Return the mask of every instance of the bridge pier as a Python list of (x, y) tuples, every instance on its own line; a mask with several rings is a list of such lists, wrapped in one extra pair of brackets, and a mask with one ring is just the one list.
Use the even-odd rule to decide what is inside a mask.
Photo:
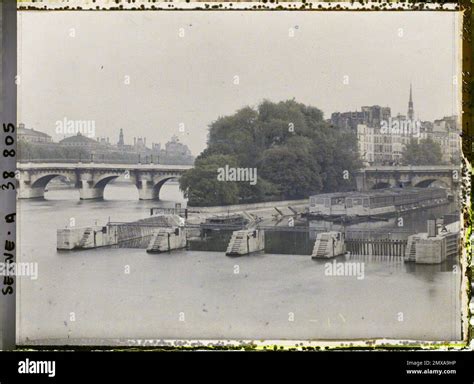
[(79, 190), (80, 188), (80, 200), (100, 199), (104, 199), (103, 198), (104, 187), (98, 187), (93, 185), (95, 184), (93, 174), (90, 172), (84, 172), (81, 176)]
[(19, 199), (27, 199), (44, 198), (45, 188), (48, 182), (57, 175), (49, 175), (36, 180), (32, 179), (30, 174), (20, 174), (20, 177), (18, 181), (18, 195), (17, 195)]
[(137, 182), (137, 186), (139, 193), (139, 200), (157, 200), (159, 196), (159, 189), (155, 188), (152, 180), (141, 180)]
[(45, 193), (44, 187), (31, 187), (30, 185), (23, 183), (25, 182), (20, 182), (21, 184), (20, 188), (18, 190), (18, 198), (21, 199), (29, 199), (40, 198), (44, 198), (44, 191)]
[(103, 199), (103, 195), (104, 189), (102, 188), (85, 188), (81, 187), (80, 190), (80, 199), (83, 200), (99, 199)]

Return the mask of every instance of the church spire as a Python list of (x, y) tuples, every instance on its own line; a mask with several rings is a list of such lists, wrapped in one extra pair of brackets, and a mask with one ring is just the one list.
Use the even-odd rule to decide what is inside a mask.
[(409, 120), (413, 120), (414, 118), (414, 111), (412, 95), (412, 85), (410, 82), (410, 92), (408, 106), (408, 112), (407, 116)]
[(124, 141), (123, 130), (121, 127), (120, 131), (119, 136), (118, 146), (120, 147), (124, 145)]

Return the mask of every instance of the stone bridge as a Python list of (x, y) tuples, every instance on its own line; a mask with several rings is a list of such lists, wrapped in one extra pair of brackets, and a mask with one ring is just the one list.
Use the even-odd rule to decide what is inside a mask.
[(17, 163), (19, 183), (18, 198), (25, 199), (44, 197), (45, 188), (52, 179), (58, 176), (63, 176), (75, 185), (80, 191), (80, 199), (99, 199), (103, 198), (104, 189), (109, 182), (122, 176), (137, 186), (140, 200), (158, 199), (161, 187), (166, 181), (180, 177), (184, 171), (191, 169), (191, 165), (136, 164), (65, 163), (27, 163)]
[[(158, 199), (161, 187), (166, 181), (180, 177), (183, 172), (194, 167), (190, 165), (139, 164), (69, 163), (46, 163), (22, 162), (17, 164), (19, 180), (18, 197), (23, 199), (44, 197), (45, 188), (52, 179), (58, 176), (63, 176), (75, 185), (80, 191), (80, 199), (98, 199), (103, 198), (104, 189), (109, 182), (121, 176), (135, 184), (139, 192), (139, 200), (145, 200)], [(357, 190), (362, 191), (373, 189), (401, 186), (427, 187), (436, 182), (449, 189), (454, 190), (459, 185), (461, 178), (461, 168), (451, 165), (442, 165), (438, 166), (372, 166), (361, 169), (356, 174)]]
[(356, 176), (357, 190), (364, 191), (375, 189), (402, 186), (427, 187), (436, 182), (442, 186), (451, 190), (456, 189), (461, 180), (461, 167), (452, 165), (441, 165), (437, 166), (372, 166), (361, 169), (357, 172)]

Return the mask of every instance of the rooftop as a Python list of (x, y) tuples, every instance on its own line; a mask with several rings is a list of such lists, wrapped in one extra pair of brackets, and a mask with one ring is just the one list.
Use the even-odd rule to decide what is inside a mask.
[(41, 137), (50, 138), (51, 136), (45, 133), (40, 131), (36, 131), (33, 129), (25, 128), (20, 126), (19, 128), (18, 126), (18, 135), (24, 135), (37, 136)]
[(100, 145), (100, 143), (95, 140), (94, 140), (83, 135), (79, 132), (78, 131), (77, 135), (64, 138), (63, 140), (59, 141), (60, 144), (69, 143), (78, 143), (80, 142), (93, 144)]

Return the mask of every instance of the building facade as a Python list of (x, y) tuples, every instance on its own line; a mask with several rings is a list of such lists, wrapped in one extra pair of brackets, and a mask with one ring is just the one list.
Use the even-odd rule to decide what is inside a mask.
[(380, 127), (382, 120), (388, 120), (391, 116), (391, 109), (388, 107), (383, 107), (376, 105), (372, 106), (365, 106), (361, 107), (361, 111), (349, 112), (336, 112), (331, 115), (330, 124), (343, 129), (350, 129), (357, 132), (357, 125), (365, 125), (369, 127)]
[(105, 146), (98, 140), (100, 139), (95, 140), (88, 137), (78, 132), (76, 135), (67, 137), (59, 141), (59, 146), (71, 147), (82, 148), (93, 149), (97, 149)]
[(47, 134), (33, 129), (25, 128), (25, 126), (22, 122), (18, 125), (17, 136), (18, 140), (30, 143), (41, 144), (48, 144), (52, 142), (52, 137)]
[(376, 106), (368, 107), (362, 107), (362, 112), (354, 112), (336, 113), (332, 115), (331, 122), (341, 128), (351, 128), (356, 123), (356, 129), (359, 153), (365, 165), (394, 165), (401, 164), (406, 146), (412, 140), (418, 143), (422, 140), (430, 139), (439, 144), (441, 151), (443, 164), (456, 163), (460, 162), (461, 144), (458, 116), (447, 116), (433, 122), (416, 120), (415, 115), (412, 87), (410, 86), (407, 115), (399, 114), (392, 118), (390, 114), (390, 109)]

